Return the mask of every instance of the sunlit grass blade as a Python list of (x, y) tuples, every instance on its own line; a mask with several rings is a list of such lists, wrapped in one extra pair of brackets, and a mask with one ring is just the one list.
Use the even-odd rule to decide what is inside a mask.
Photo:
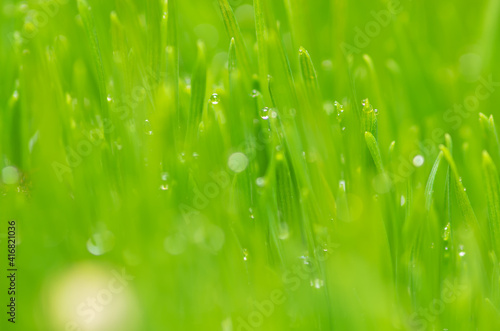
[(218, 0), (221, 11), (224, 21), (225, 26), (230, 38), (235, 38), (236, 49), (238, 60), (241, 65), (242, 70), (246, 73), (246, 77), (252, 77), (254, 72), (250, 59), (248, 55), (245, 43), (238, 24), (234, 15), (234, 13), (230, 5), (227, 0)]
[(364, 138), (365, 137), (366, 144), (371, 155), (375, 165), (379, 173), (383, 174), (384, 172), (384, 168), (380, 151), (377, 141), (374, 136), (371, 132), (365, 132)]
[(304, 47), (300, 47), (299, 52), (299, 62), (302, 75), (302, 78), (304, 82), (310, 98), (315, 101), (317, 100), (319, 91), (318, 80), (316, 71), (312, 62), (312, 60), (308, 52)]
[(425, 207), (428, 212), (430, 210), (433, 199), (434, 185), (434, 183), (439, 166), (441, 161), (443, 157), (443, 152), (440, 152), (437, 157), (433, 165), (430, 175), (429, 175), (425, 190)]
[(488, 207), (488, 218), (490, 237), (492, 241), (495, 252), (498, 258), (500, 255), (500, 184), (497, 169), (487, 151), (483, 151), (482, 158), (482, 163), (485, 180), (487, 197)]
[(188, 145), (196, 139), (196, 135), (199, 123), (200, 123), (206, 98), (207, 71), (205, 49), (203, 42), (199, 41), (198, 44), (198, 57), (192, 77), (191, 100), (188, 124), (188, 135), (185, 141)]

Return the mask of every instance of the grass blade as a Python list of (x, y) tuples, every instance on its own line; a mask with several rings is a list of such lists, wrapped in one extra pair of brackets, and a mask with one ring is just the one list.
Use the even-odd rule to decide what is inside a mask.
[(230, 37), (235, 39), (236, 48), (237, 56), (241, 65), (242, 70), (246, 71), (246, 77), (252, 77), (254, 72), (251, 63), (250, 59), (247, 52), (243, 37), (240, 30), (239, 26), (236, 20), (232, 9), (227, 0), (218, 0), (221, 11), (226, 29)]
[(483, 151), (482, 158), (482, 164), (486, 182), (488, 209), (488, 216), (490, 235), (496, 255), (500, 257), (500, 183), (496, 166), (487, 151)]
[(428, 179), (425, 190), (425, 207), (427, 211), (429, 211), (432, 203), (433, 197), (433, 191), (435, 178), (441, 161), (443, 157), (443, 152), (440, 152), (437, 157), (435, 161)]
[(374, 162), (377, 169), (379, 173), (384, 173), (384, 169), (382, 161), (382, 159), (379, 147), (377, 142), (374, 136), (371, 132), (365, 132), (365, 139), (366, 143)]

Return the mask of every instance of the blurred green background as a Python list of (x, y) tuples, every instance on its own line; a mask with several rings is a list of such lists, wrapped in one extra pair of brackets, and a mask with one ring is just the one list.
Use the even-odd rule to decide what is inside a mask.
[(497, 171), (500, 161), (500, 146), (493, 117), (499, 117), (500, 88), (499, 39), (500, 2), (496, 0), (463, 1), (273, 0), (120, 0), (114, 1), (78, 0), (16, 1), (0, 0), (0, 230), (1, 306), (8, 311), (8, 221), (16, 220), (17, 312), (15, 325), (2, 313), (1, 330), (77, 330), (100, 331), (169, 330), (500, 330), (500, 187)]

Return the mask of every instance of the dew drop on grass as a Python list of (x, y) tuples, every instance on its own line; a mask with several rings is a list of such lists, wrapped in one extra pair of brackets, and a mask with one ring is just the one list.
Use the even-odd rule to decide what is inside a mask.
[(265, 185), (265, 181), (264, 177), (258, 177), (256, 180), (256, 185), (260, 187), (264, 187)]
[(185, 153), (183, 152), (179, 154), (178, 158), (181, 163), (185, 163)]
[(320, 279), (316, 278), (316, 279), (310, 281), (310, 284), (311, 286), (317, 288), (315, 289), (319, 289), (324, 286), (324, 281)]
[(243, 252), (243, 260), (246, 261), (248, 260), (249, 254), (247, 249), (245, 247), (242, 252)]
[(448, 241), (450, 236), (451, 230), (451, 226), (449, 222), (448, 222), (444, 229), (442, 237), (444, 241)]
[(115, 242), (115, 237), (112, 232), (106, 230), (106, 231), (95, 233), (88, 239), (87, 244), (87, 250), (92, 254), (98, 256), (102, 255), (110, 251), (114, 248)]
[(458, 255), (461, 257), (465, 256), (466, 252), (464, 250), (464, 245), (460, 244), (462, 245), (459, 245), (459, 251)]
[(146, 119), (144, 123), (144, 132), (148, 135), (152, 135), (153, 133), (151, 123)]
[(12, 166), (8, 166), (2, 169), (2, 181), (6, 184), (17, 184), (19, 180), (19, 173), (17, 168)]
[(413, 165), (416, 167), (421, 167), (424, 163), (424, 157), (421, 155), (416, 155), (413, 159)]
[(267, 107), (265, 107), (260, 110), (260, 115), (262, 119), (267, 120), (269, 117), (269, 108)]
[(162, 172), (161, 175), (161, 180), (163, 181), (167, 181), (169, 176), (168, 172)]
[(252, 98), (256, 98), (260, 95), (259, 91), (254, 89), (251, 94)]
[(402, 207), (403, 206), (404, 206), (406, 201), (404, 195), (401, 195), (400, 203)]
[(236, 173), (240, 173), (245, 170), (248, 165), (249, 160), (248, 159), (246, 155), (240, 152), (236, 152), (238, 153), (234, 153), (229, 157), (228, 162), (228, 166), (232, 171)]
[(211, 104), (216, 105), (220, 102), (220, 98), (218, 94), (217, 93), (213, 93), (210, 98), (210, 100), (209, 100)]

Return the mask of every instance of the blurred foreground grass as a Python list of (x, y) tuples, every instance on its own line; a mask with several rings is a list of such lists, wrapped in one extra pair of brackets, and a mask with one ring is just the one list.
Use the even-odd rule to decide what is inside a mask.
[(0, 6), (0, 167), (2, 171), (0, 207), (1, 294), (3, 308), (7, 303), (7, 221), (17, 221), (17, 318), (14, 326), (2, 312), (2, 330), (15, 330), (78, 330), (101, 331), (158, 330), (500, 330), (500, 305), (500, 145), (494, 121), (500, 100), (499, 29), (500, 2), (496, 0), (462, 1), (378, 1), (228, 0), (1, 1)]

